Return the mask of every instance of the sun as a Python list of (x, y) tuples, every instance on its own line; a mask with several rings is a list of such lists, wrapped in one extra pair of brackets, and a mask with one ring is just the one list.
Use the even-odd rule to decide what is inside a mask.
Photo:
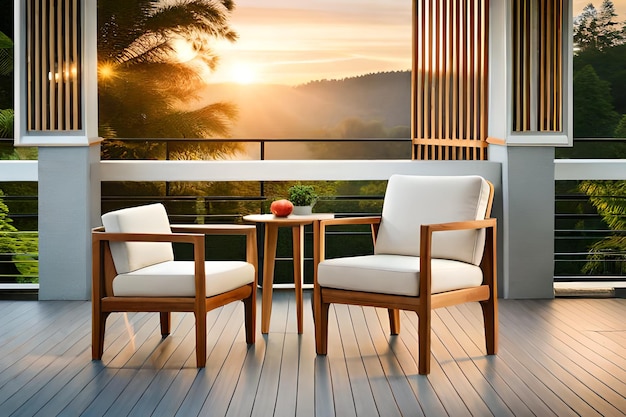
[(231, 73), (232, 80), (237, 83), (242, 84), (251, 84), (257, 80), (257, 74), (255, 70), (254, 66), (247, 63), (237, 63), (232, 66)]

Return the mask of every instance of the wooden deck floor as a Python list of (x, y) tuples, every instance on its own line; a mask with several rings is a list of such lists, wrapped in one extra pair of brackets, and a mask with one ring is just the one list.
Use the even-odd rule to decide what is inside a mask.
[(263, 337), (259, 331), (256, 344), (248, 349), (243, 333), (243, 306), (239, 303), (209, 313), (210, 326), (207, 367), (199, 372), (195, 367), (192, 315), (175, 313), (173, 335), (163, 340), (159, 336), (157, 314), (115, 314), (109, 319), (103, 362), (90, 361), (90, 302), (0, 301), (0, 416), (9, 416), (267, 416), (542, 416), (625, 416), (626, 404), (626, 299), (500, 300), (500, 348), (498, 356), (485, 357), (478, 304), (438, 310), (433, 320), (432, 372), (428, 377), (417, 375), (416, 316), (403, 314), (401, 335), (389, 337), (386, 311), (367, 308), (339, 306), (331, 309), (328, 357), (317, 357), (314, 350), (313, 326), (310, 309), (306, 309), (305, 334), (297, 335), (292, 291), (275, 291), (271, 332)]

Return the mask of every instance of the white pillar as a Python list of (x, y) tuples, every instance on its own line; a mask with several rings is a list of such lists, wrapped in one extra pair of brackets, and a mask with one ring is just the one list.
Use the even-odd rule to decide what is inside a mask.
[(98, 175), (98, 165), (100, 158), (100, 145), (94, 145), (87, 147), (39, 147), (39, 190), (38, 194), (39, 206), (39, 277), (40, 283), (39, 300), (86, 300), (91, 298), (91, 227), (98, 224), (98, 216), (100, 212), (100, 185)]
[(499, 246), (501, 267), (500, 288), (500, 295), (506, 298), (520, 299), (525, 298), (553, 298), (554, 254), (554, 147), (520, 147), (490, 146), (490, 160), (502, 162), (502, 192), (503, 218), (499, 225), (502, 242)]

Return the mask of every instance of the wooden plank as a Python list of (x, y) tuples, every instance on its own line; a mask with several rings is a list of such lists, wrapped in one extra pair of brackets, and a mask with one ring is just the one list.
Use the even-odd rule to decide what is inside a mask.
[[(255, 401), (255, 397), (252, 393), (256, 393), (259, 387), (260, 377), (262, 370), (268, 336), (260, 338), (258, 336), (255, 345), (248, 350), (245, 360), (241, 368), (239, 382), (236, 387), (231, 400), (226, 416), (234, 416), (251, 415)], [(179, 415), (184, 416), (184, 414)]]
[[(279, 376), (276, 388), (277, 393), (275, 406), (272, 415), (277, 416), (292, 416), (296, 415), (296, 411), (298, 388), (299, 360), (299, 335), (293, 332), (286, 333), (283, 342), (282, 351), (280, 354), (282, 358), (279, 368)], [(290, 311), (292, 305), (296, 306), (290, 302)], [(296, 313), (292, 309), (291, 313)], [(265, 385), (262, 379), (262, 384)]]
[(345, 416), (349, 417), (357, 415), (353, 390), (350, 379), (342, 337), (340, 330), (337, 307), (336, 305), (331, 305), (329, 309), (328, 328), (328, 348), (327, 357), (330, 369), (330, 382), (332, 386), (334, 411), (337, 416), (341, 417)]
[(273, 333), (268, 335), (266, 348), (259, 380), (259, 386), (257, 390), (257, 396), (254, 402), (254, 406), (251, 416), (266, 416), (273, 415), (276, 404), (280, 373), (281, 364), (285, 334), (283, 333)]
[[(239, 370), (241, 370), (250, 348), (245, 344), (245, 333), (243, 327), (239, 326), (239, 331), (224, 362), (224, 364), (213, 385), (200, 411), (199, 415), (225, 415), (228, 409), (235, 390), (241, 376)], [(202, 389), (204, 384), (198, 379), (197, 383), (194, 383), (194, 388)], [(189, 415), (180, 413), (177, 415)]]
[[(191, 314), (174, 314), (172, 336), (160, 341), (158, 315), (145, 313), (113, 314), (108, 322), (104, 361), (91, 361), (90, 302), (64, 302), (0, 301), (0, 328), (12, 328), (9, 338), (0, 337), (0, 351), (11, 345), (11, 355), (0, 355), (0, 377), (5, 378), (0, 391), (1, 415), (31, 416), (120, 415), (190, 416), (207, 415), (278, 415), (318, 416), (395, 415), (622, 415), (626, 405), (626, 362), (622, 352), (615, 353), (621, 340), (626, 301), (608, 299), (500, 300), (500, 350), (497, 356), (485, 356), (481, 310), (476, 302), (437, 310), (433, 318), (432, 372), (429, 376), (417, 375), (417, 316), (412, 313), (402, 313), (402, 330), (399, 336), (390, 336), (386, 309), (330, 306), (329, 355), (318, 358), (314, 351), (313, 322), (310, 308), (305, 308), (305, 333), (297, 335), (292, 307), (296, 303), (292, 290), (275, 297), (273, 309), (283, 332), (272, 332), (249, 348), (245, 343), (242, 304), (236, 303), (209, 313), (207, 369), (195, 369), (193, 318)], [(21, 337), (22, 349), (15, 345), (15, 337)]]
[[(428, 377), (423, 375), (419, 375), (416, 358), (417, 354), (417, 344), (407, 346), (399, 336), (390, 337), (389, 347), (398, 361), (399, 368), (398, 371), (406, 375), (411, 389), (416, 397), (423, 411), (426, 416), (435, 415), (443, 416), (447, 414)], [(414, 313), (401, 314), (402, 322), (402, 328), (412, 319), (416, 321), (417, 317)], [(376, 309), (379, 315), (385, 316), (379, 320), (388, 320), (387, 312), (381, 309)], [(406, 330), (401, 330), (402, 335)]]
[[(315, 350), (315, 346), (314, 325), (311, 300), (312, 290), (308, 290), (303, 293), (304, 303), (304, 333), (298, 336), (299, 341), (298, 345), (299, 355), (296, 409), (296, 415), (300, 417), (314, 417), (316, 411), (315, 402), (318, 397), (322, 400), (328, 395), (328, 391), (320, 388), (320, 392), (316, 388), (316, 366), (317, 356)], [(331, 416), (331, 414), (325, 414), (323, 409), (319, 415)], [(325, 400), (327, 404), (332, 404), (332, 401)]]
[(373, 396), (372, 389), (369, 383), (366, 370), (362, 358), (358, 349), (355, 332), (350, 317), (348, 306), (342, 305), (335, 305), (335, 309), (345, 357), (345, 365), (347, 369), (350, 384), (352, 391), (354, 406), (357, 415), (366, 415), (377, 409)]
[[(565, 378), (565, 374), (555, 375), (550, 372), (551, 359), (546, 357), (541, 351), (532, 347), (533, 342), (540, 343), (540, 338), (536, 334), (530, 335), (526, 329), (518, 328), (508, 323), (518, 312), (508, 310), (503, 313), (507, 319), (500, 327), (500, 341), (507, 347), (500, 350), (499, 355), (513, 366), (519, 374), (523, 376), (528, 386), (559, 416), (574, 415), (574, 409), (582, 412), (586, 416), (601, 415), (577, 396), (560, 377)], [(525, 318), (528, 327), (537, 327), (542, 324), (530, 316)], [(542, 337), (548, 336), (544, 333)]]
[[(556, 415), (544, 402), (533, 388), (533, 384), (528, 384), (524, 377), (524, 373), (515, 368), (516, 364), (503, 360), (502, 350), (506, 349), (506, 343), (500, 342), (499, 352), (494, 361), (498, 364), (502, 363), (502, 366), (497, 366), (497, 373), (501, 375), (504, 382), (515, 392), (534, 415), (548, 416), (552, 416)], [(459, 324), (468, 334), (476, 336), (481, 334), (474, 326), (475, 320), (479, 318), (480, 312), (480, 307), (468, 304), (451, 309), (455, 318)], [(481, 347), (481, 351), (484, 355), (484, 347)]]
[(458, 308), (454, 307), (438, 310), (439, 315), (458, 341), (468, 356), (476, 366), (483, 376), (484, 381), (478, 381), (477, 386), (483, 388), (487, 382), (495, 392), (497, 396), (501, 398), (514, 415), (518, 416), (535, 414), (540, 415), (547, 415), (547, 410), (543, 409), (532, 411), (526, 403), (522, 400), (521, 396), (526, 395), (534, 402), (534, 396), (528, 396), (528, 390), (522, 394), (513, 389), (510, 385), (515, 385), (515, 381), (519, 380), (511, 368), (497, 357), (497, 355), (487, 357), (484, 344), (484, 330), (479, 330), (476, 326), (472, 326), (465, 322), (466, 317), (461, 315)]
[[(70, 348), (64, 351), (42, 357), (40, 371), (25, 383), (1, 405), (2, 412), (8, 415), (12, 414), (32, 416), (52, 398), (57, 394), (59, 389), (71, 381), (75, 374), (72, 366), (82, 366), (89, 361), (90, 357), (84, 347), (85, 343), (91, 338), (85, 331), (84, 325), (68, 336), (65, 346)], [(15, 379), (22, 379), (22, 375)], [(29, 373), (24, 371), (24, 375)]]
[[(40, 387), (37, 382), (41, 383), (41, 379), (36, 378), (40, 373), (46, 371), (56, 358), (62, 355), (78, 341), (82, 335), (75, 330), (80, 329), (81, 321), (78, 320), (68, 323), (68, 334), (63, 338), (58, 337), (59, 329), (53, 334), (48, 334), (50, 338), (50, 343), (37, 342), (34, 349), (19, 357), (15, 355), (10, 359), (13, 363), (10, 364), (3, 373), (3, 384), (0, 390), (0, 399), (9, 399), (16, 395), (19, 399), (28, 394), (34, 394)], [(27, 340), (30, 342), (38, 338), (32, 337)], [(1, 406), (9, 408), (5, 401)]]
[[(402, 415), (421, 416), (425, 415), (418, 401), (418, 399), (411, 388), (411, 385), (390, 345), (398, 339), (394, 336), (388, 336), (390, 332), (387, 312), (383, 309), (375, 308), (363, 308), (364, 316), (368, 324), (369, 333), (371, 337), (373, 350), (372, 355), (379, 358), (381, 367), (388, 382), (399, 411)], [(384, 318), (377, 315), (379, 311), (384, 313)]]
[(358, 345), (359, 355), (361, 356), (367, 377), (370, 382), (370, 386), (372, 391), (372, 395), (380, 414), (387, 416), (401, 416), (402, 414), (399, 409), (379, 358), (372, 342), (371, 327), (374, 331), (380, 326), (380, 322), (376, 320), (367, 324), (364, 314), (364, 310), (373, 310), (373, 307), (365, 307), (351, 306), (349, 309), (356, 338)]
[[(443, 368), (447, 365), (441, 362), (445, 356), (439, 345), (433, 343), (431, 347), (431, 373), (427, 376), (436, 394), (441, 400), (441, 402), (448, 415), (453, 416), (470, 415), (468, 408), (459, 395), (454, 384), (446, 375)], [(409, 318), (404, 320), (400, 336), (402, 341), (406, 344), (412, 357), (416, 364), (418, 363), (418, 344), (417, 315), (414, 313), (406, 313), (402, 315)], [(433, 333), (432, 341), (436, 340), (436, 333)]]
[[(247, 345), (241, 337), (243, 330), (243, 306), (239, 303), (232, 303), (222, 308), (214, 310), (207, 315), (211, 317), (208, 327), (207, 357), (206, 368), (189, 373), (187, 369), (195, 368), (195, 354), (191, 355), (185, 364), (180, 376), (185, 381), (184, 385), (190, 385), (187, 392), (182, 392), (175, 386), (174, 391), (165, 393), (158, 406), (160, 415), (173, 415), (173, 413), (166, 413), (166, 410), (176, 411), (180, 415), (198, 415), (213, 390), (227, 363), (233, 360), (238, 361), (242, 360), (240, 356), (236, 356), (230, 359), (231, 352), (238, 344), (236, 352), (243, 349), (244, 355)], [(195, 344), (195, 334), (189, 334), (187, 338), (187, 344)], [(228, 401), (231, 397), (224, 395), (219, 400)], [(165, 397), (170, 397), (166, 402)], [(178, 407), (174, 407), (177, 403)]]
[[(450, 361), (458, 366), (460, 373), (453, 376), (456, 386), (462, 376), (467, 379), (469, 386), (476, 391), (467, 393), (467, 398), (476, 397), (481, 398), (488, 410), (473, 410), (472, 414), (476, 415), (478, 411), (483, 415), (490, 412), (495, 416), (511, 416), (515, 415), (498, 394), (494, 387), (485, 378), (485, 374), (493, 370), (494, 366), (485, 359), (486, 354), (484, 350), (476, 356), (469, 354), (471, 345), (476, 346), (475, 342), (466, 341), (468, 348), (460, 341), (458, 336), (463, 334), (463, 330), (459, 327), (448, 313), (447, 309), (443, 308), (436, 311), (433, 317), (432, 325), (446, 349), (450, 354)], [(482, 370), (478, 364), (484, 365)], [(482, 405), (477, 402), (478, 407)]]

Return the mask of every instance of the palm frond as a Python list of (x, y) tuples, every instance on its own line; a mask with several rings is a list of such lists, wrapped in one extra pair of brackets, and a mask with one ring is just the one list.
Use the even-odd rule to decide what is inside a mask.
[(14, 131), (14, 109), (0, 109), (0, 138), (12, 138)]
[(228, 19), (230, 11), (219, 2), (204, 0), (185, 0), (165, 6), (157, 11), (146, 23), (146, 29), (154, 33), (160, 33), (172, 31), (186, 38), (191, 38), (193, 33), (203, 33), (208, 35), (213, 38), (235, 41), (238, 36), (230, 27), (228, 23)]
[(237, 117), (237, 108), (233, 104), (222, 102), (217, 102), (209, 105), (197, 110), (187, 112), (179, 111), (175, 111), (162, 118), (158, 123), (161, 127), (163, 133), (168, 132), (168, 135), (160, 135), (157, 137), (186, 138), (197, 138), (228, 137), (232, 121)]
[(589, 196), (591, 202), (598, 211), (598, 213), (611, 229), (618, 230), (626, 230), (626, 181), (583, 181), (580, 185), (580, 189)]

